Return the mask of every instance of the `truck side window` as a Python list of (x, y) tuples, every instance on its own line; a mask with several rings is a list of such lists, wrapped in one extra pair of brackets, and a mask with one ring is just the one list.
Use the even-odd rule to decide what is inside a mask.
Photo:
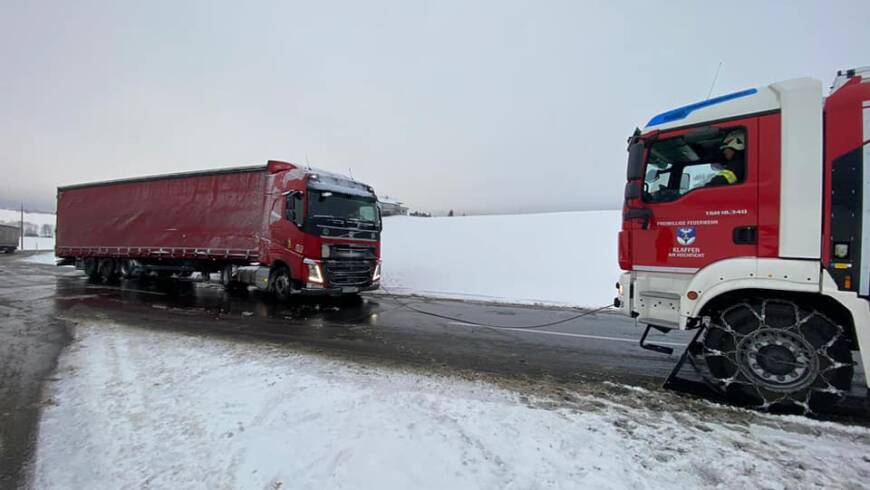
[(647, 202), (669, 202), (677, 199), (691, 191), (700, 188), (741, 184), (745, 180), (746, 166), (744, 156), (746, 147), (745, 128), (731, 128), (722, 131), (706, 132), (700, 137), (692, 137), (691, 133), (681, 136), (658, 140), (650, 148), (645, 174), (643, 199)]
[(286, 196), (286, 219), (301, 227), (304, 221), (303, 201), (301, 192), (292, 192)]

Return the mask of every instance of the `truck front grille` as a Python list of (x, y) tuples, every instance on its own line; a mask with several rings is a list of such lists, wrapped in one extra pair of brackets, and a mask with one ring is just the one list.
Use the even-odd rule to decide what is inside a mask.
[(331, 260), (324, 261), (324, 265), (327, 282), (329, 287), (361, 287), (370, 286), (375, 264), (375, 260)]
[(329, 246), (331, 258), (340, 259), (372, 260), (376, 258), (375, 247), (363, 245), (345, 244), (333, 244)]

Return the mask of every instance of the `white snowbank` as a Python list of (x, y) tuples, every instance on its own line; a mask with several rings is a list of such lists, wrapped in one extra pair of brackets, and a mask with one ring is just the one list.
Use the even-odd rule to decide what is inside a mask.
[(661, 402), (649, 408), (634, 408), (614, 400), (581, 395), (575, 405), (524, 399), (519, 394), (485, 383), (371, 367), (289, 351), (281, 346), (142, 330), (111, 324), (83, 324), (77, 328), (73, 345), (61, 356), (56, 377), (47, 390), (36, 455), (34, 488), (371, 488), (375, 489), (550, 488), (691, 488), (717, 486), (739, 488), (841, 487), (867, 481), (870, 430), (809, 421), (805, 426), (790, 421), (779, 427), (774, 416), (762, 425), (715, 422), (737, 412), (731, 408), (709, 407), (706, 414), (661, 410)]
[(57, 259), (53, 253), (41, 253), (39, 254), (27, 256), (22, 259), (23, 262), (34, 263), (49, 265), (57, 265)]
[(398, 216), (385, 218), (382, 238), (383, 284), (388, 292), (407, 293), (525, 303), (562, 304), (582, 306), (599, 306), (611, 303), (615, 294), (614, 286), (619, 274), (617, 259), (617, 234), (621, 225), (619, 210), (536, 214), (430, 218)]
[(30, 237), (26, 236), (24, 240), (24, 246), (23, 250), (54, 250), (55, 244), (55, 238), (51, 237)]

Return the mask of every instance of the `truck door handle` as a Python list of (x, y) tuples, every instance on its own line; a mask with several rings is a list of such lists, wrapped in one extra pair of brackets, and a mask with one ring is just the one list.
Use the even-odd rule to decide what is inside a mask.
[(757, 226), (743, 226), (734, 228), (733, 233), (733, 243), (740, 245), (752, 245), (757, 243)]

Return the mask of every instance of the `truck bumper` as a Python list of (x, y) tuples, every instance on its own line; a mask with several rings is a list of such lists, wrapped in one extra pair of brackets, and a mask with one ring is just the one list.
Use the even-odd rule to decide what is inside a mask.
[(656, 325), (661, 328), (672, 329), (685, 329), (687, 324), (686, 318), (681, 310), (681, 298), (693, 276), (689, 274), (683, 274), (664, 272), (633, 271), (622, 274), (617, 285), (618, 294), (614, 301), (614, 305), (625, 315), (637, 319), (640, 323)]
[(337, 296), (349, 294), (357, 294), (362, 292), (376, 290), (380, 288), (380, 283), (377, 281), (368, 286), (350, 287), (309, 287), (309, 284), (299, 290), (299, 293), (304, 296)]
[(634, 288), (632, 279), (632, 275), (630, 272), (626, 272), (621, 274), (617, 283), (616, 282), (617, 295), (614, 299), (614, 307), (618, 309), (623, 314), (627, 316), (633, 316), (631, 307), (633, 298)]

